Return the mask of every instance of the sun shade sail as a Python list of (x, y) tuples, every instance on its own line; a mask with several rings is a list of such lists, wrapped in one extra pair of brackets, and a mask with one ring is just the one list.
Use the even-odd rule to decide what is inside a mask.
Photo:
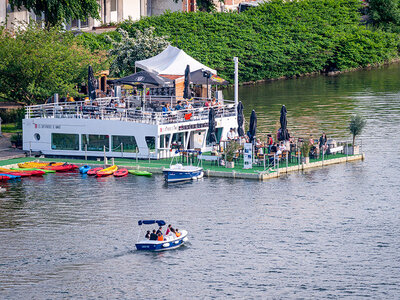
[(138, 223), (139, 226), (144, 225), (149, 225), (157, 223), (159, 225), (157, 226), (162, 226), (166, 225), (165, 221), (161, 220), (139, 220)]

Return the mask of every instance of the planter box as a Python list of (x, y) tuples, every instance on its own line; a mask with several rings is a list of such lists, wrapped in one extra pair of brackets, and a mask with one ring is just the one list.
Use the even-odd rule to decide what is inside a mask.
[(344, 146), (344, 154), (349, 155), (356, 155), (360, 154), (359, 146), (347, 146), (349, 147)]
[(301, 160), (303, 164), (308, 164), (310, 162), (310, 158), (308, 157), (302, 157)]
[(228, 168), (234, 168), (235, 165), (234, 161), (230, 162), (227, 161), (225, 165), (227, 169)]

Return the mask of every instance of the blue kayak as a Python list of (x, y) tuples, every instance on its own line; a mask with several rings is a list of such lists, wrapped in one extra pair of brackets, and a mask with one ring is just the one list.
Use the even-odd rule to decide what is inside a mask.
[(16, 179), (21, 178), (21, 176), (13, 175), (4, 173), (0, 173), (0, 176), (6, 176), (10, 178), (11, 179)]
[(85, 165), (81, 167), (80, 166), (79, 170), (81, 174), (86, 174), (91, 168), (90, 166), (86, 165)]

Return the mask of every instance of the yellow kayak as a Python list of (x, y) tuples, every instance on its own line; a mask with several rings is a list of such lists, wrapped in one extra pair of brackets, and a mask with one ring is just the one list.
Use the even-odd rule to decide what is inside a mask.
[(61, 162), (26, 162), (24, 163), (18, 163), (18, 167), (21, 168), (39, 168), (49, 166), (59, 166), (65, 164)]
[(115, 165), (112, 166), (105, 169), (103, 169), (97, 172), (96, 175), (98, 177), (100, 177), (112, 175), (114, 174), (114, 172), (118, 170), (118, 167)]

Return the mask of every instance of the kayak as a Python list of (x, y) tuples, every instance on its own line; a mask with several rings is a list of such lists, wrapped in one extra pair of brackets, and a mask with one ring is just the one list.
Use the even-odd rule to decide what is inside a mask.
[(131, 174), (138, 176), (146, 176), (151, 177), (152, 175), (153, 174), (147, 171), (133, 170), (132, 170), (127, 171)]
[(108, 168), (103, 169), (97, 172), (96, 175), (98, 177), (108, 176), (111, 175), (118, 170), (118, 167), (115, 165), (112, 166)]
[(77, 166), (69, 164), (62, 164), (64, 165), (50, 166), (46, 166), (42, 167), (43, 169), (48, 170), (52, 170), (58, 172), (67, 172), (75, 170), (77, 167)]
[(83, 165), (85, 166), (81, 166), (79, 169), (80, 173), (83, 174), (85, 174), (92, 168), (88, 165)]
[(0, 181), (6, 181), (10, 179), (10, 177), (2, 175), (1, 177), (0, 175)]
[(42, 176), (46, 173), (45, 172), (36, 170), (34, 171), (18, 171), (10, 169), (4, 168), (0, 168), (0, 172), (7, 173), (5, 174), (17, 175), (22, 177), (35, 176)]
[(10, 168), (11, 170), (18, 171), (42, 171), (46, 173), (54, 173), (57, 171), (52, 170), (48, 170), (36, 168)]
[(117, 169), (119, 170), (115, 171), (113, 175), (116, 177), (123, 177), (128, 175), (128, 170), (124, 168), (120, 168), (122, 169)]
[(98, 167), (94, 168), (93, 168), (89, 170), (88, 169), (87, 175), (91, 175), (90, 176), (96, 175), (97, 172), (103, 169), (104, 168)]
[(18, 167), (23, 168), (41, 168), (47, 166), (57, 166), (65, 164), (62, 162), (26, 162), (24, 163), (18, 163)]
[(17, 179), (22, 177), (20, 176), (14, 175), (2, 173), (0, 173), (0, 176), (5, 176), (9, 178), (10, 179)]

